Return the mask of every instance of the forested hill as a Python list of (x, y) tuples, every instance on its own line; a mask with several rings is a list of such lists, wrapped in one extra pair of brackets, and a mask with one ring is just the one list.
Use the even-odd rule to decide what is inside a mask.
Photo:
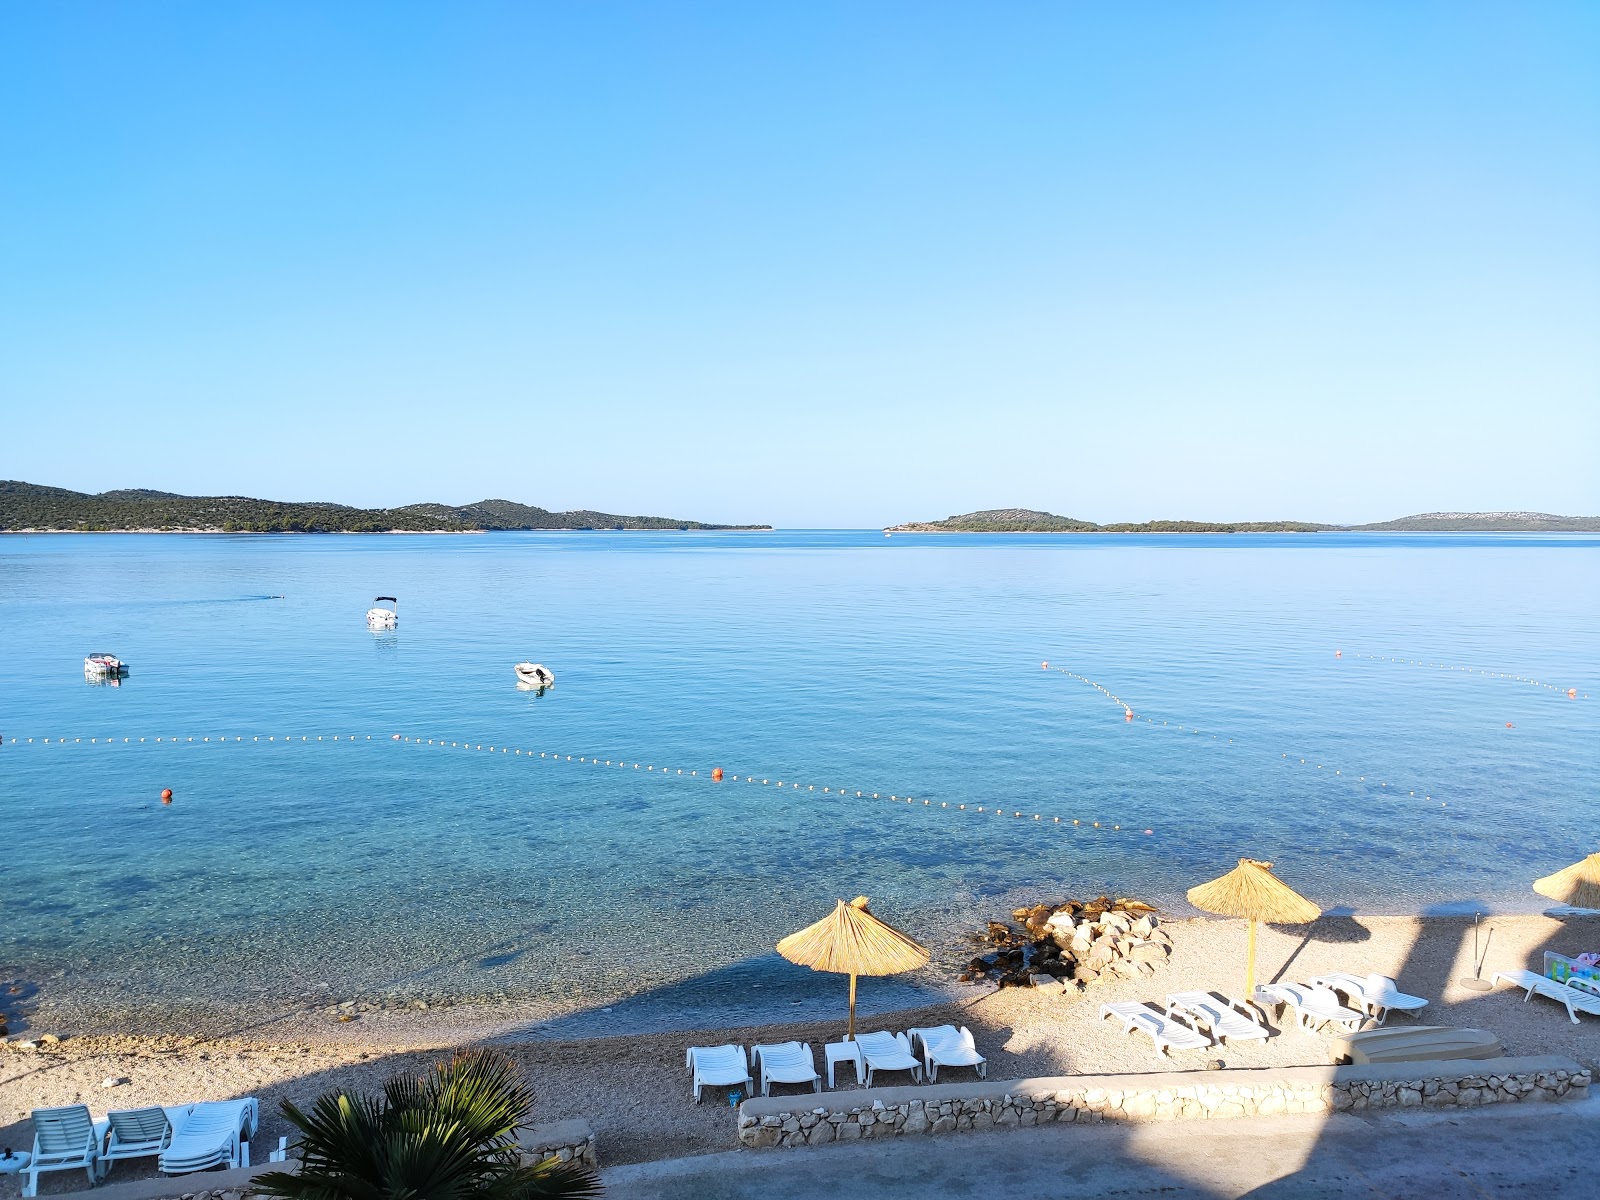
[(1098, 524), (1035, 510), (1012, 508), (980, 511), (931, 522), (917, 522), (888, 527), (887, 532), (1068, 533), (1265, 533), (1288, 532), (1600, 532), (1600, 517), (1570, 517), (1531, 512), (1427, 513), (1374, 524), (1348, 526), (1295, 521), (1220, 523), (1179, 520), (1156, 520), (1139, 523)]
[(662, 517), (614, 515), (590, 510), (555, 512), (506, 500), (486, 500), (461, 507), (426, 502), (393, 509), (364, 509), (323, 502), (285, 502), (233, 496), (193, 497), (143, 489), (127, 489), (91, 494), (15, 481), (0, 481), (0, 531), (163, 531), (287, 533), (454, 532), (605, 529), (706, 530), (766, 529), (758, 525), (722, 525)]
[(996, 509), (954, 516), (941, 521), (913, 523), (889, 527), (888, 532), (1023, 532), (1112, 533), (1138, 532), (1163, 533), (1306, 532), (1333, 530), (1335, 526), (1292, 521), (1230, 523), (1213, 523), (1182, 520), (1159, 520), (1140, 523), (1099, 524), (1029, 509)]

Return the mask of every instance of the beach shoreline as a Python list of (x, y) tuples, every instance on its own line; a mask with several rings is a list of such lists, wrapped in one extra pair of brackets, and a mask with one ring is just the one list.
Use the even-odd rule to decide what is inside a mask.
[[(84, 1101), (95, 1110), (253, 1094), (262, 1099), (264, 1146), (289, 1131), (277, 1108), (282, 1098), (301, 1103), (333, 1088), (374, 1089), (393, 1073), (413, 1073), (462, 1047), (490, 1046), (508, 1054), (524, 1068), (537, 1093), (536, 1122), (584, 1118), (597, 1130), (603, 1162), (618, 1163), (729, 1149), (734, 1145), (734, 1121), (720, 1092), (698, 1107), (691, 1102), (683, 1061), (688, 1045), (836, 1040), (843, 1034), (845, 981), (839, 978), (839, 1012), (831, 1019), (579, 1038), (548, 1036), (518, 1019), (516, 1005), (367, 1013), (345, 1023), (302, 1009), (272, 1021), (244, 1022), (207, 1034), (191, 1029), (133, 1035), (30, 1026), (19, 1035), (33, 1041), (50, 1031), (62, 1041), (0, 1049), (0, 1141), (24, 1142), (28, 1109)], [(1197, 988), (1236, 993), (1242, 986), (1246, 929), (1243, 921), (1195, 918), (1162, 923), (1175, 943), (1172, 959), (1151, 978), (1097, 983), (1079, 993), (966, 986), (950, 1000), (915, 1009), (862, 1014), (862, 1028), (900, 1030), (917, 1024), (967, 1024), (989, 1062), (989, 1078), (1196, 1069), (1217, 1058), (1230, 1067), (1324, 1064), (1328, 1039), (1298, 1029), (1285, 1014), (1269, 1018), (1276, 1034), (1266, 1041), (1222, 1046), (1158, 1061), (1149, 1043), (1098, 1017), (1100, 1004), (1136, 999), (1160, 1004), (1168, 992)], [(1387, 973), (1431, 1004), (1414, 1023), (1482, 1027), (1496, 1032), (1509, 1054), (1566, 1054), (1591, 1067), (1600, 1059), (1600, 1021), (1572, 1025), (1561, 1006), (1504, 986), (1482, 994), (1460, 985), (1475, 970), (1472, 918), (1460, 916), (1327, 917), (1315, 927), (1260, 929), (1257, 979), (1300, 980), (1328, 970)], [(1486, 919), (1487, 951), (1481, 977), (1518, 968), (1540, 969), (1546, 948), (1569, 954), (1600, 948), (1600, 919), (1512, 915)], [(106, 1079), (129, 1080), (105, 1090)]]

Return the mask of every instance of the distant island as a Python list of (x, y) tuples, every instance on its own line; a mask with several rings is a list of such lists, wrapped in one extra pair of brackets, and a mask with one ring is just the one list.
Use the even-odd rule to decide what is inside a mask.
[(392, 509), (365, 509), (324, 502), (284, 502), (234, 496), (196, 497), (143, 489), (124, 489), (91, 494), (15, 481), (0, 481), (0, 532), (367, 533), (455, 533), (528, 530), (767, 530), (769, 525), (724, 525), (661, 517), (617, 515), (588, 510), (555, 512), (510, 501), (493, 499), (458, 507), (435, 503), (420, 503)]
[(1175, 520), (1156, 520), (1139, 523), (1099, 524), (1030, 509), (1010, 508), (981, 511), (953, 516), (941, 521), (909, 523), (886, 528), (886, 533), (951, 532), (1002, 533), (1270, 533), (1293, 532), (1600, 532), (1600, 517), (1570, 517), (1531, 512), (1427, 513), (1379, 523), (1349, 526), (1298, 521), (1277, 521), (1222, 523)]

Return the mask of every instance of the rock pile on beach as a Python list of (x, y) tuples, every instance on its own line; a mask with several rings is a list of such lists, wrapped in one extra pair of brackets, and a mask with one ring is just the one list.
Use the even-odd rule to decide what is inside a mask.
[(1029, 986), (1062, 989), (1087, 985), (1103, 977), (1136, 978), (1152, 976), (1171, 954), (1171, 938), (1160, 927), (1154, 907), (1134, 899), (1101, 897), (1087, 902), (1069, 900), (1013, 910), (1013, 922), (989, 922), (986, 930), (970, 935), (974, 942), (989, 949), (974, 956), (957, 979), (971, 983), (994, 981), (1001, 987)]

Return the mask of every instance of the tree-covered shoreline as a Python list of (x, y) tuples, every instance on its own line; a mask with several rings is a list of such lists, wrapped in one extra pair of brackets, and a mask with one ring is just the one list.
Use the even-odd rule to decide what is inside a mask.
[(555, 512), (506, 500), (486, 500), (463, 506), (423, 503), (390, 509), (365, 509), (323, 502), (283, 502), (236, 496), (195, 497), (142, 489), (129, 489), (90, 494), (16, 481), (0, 481), (0, 532), (130, 532), (141, 531), (231, 533), (460, 533), (523, 530), (742, 530), (771, 528), (763, 525), (722, 525), (665, 517), (616, 515), (590, 510)]

